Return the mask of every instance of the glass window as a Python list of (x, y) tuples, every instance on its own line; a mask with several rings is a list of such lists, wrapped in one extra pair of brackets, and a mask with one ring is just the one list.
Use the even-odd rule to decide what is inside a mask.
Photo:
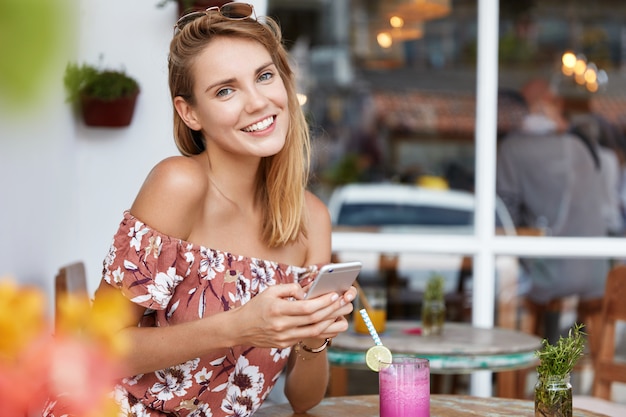
[[(334, 242), (344, 250), (351, 244), (362, 250), (382, 245), (387, 249), (413, 251), (426, 248), (429, 253), (452, 251), (490, 259), (487, 265), (493, 264), (497, 255), (538, 256), (590, 256), (620, 259), (619, 237), (624, 237), (626, 139), (626, 101), (621, 73), (626, 66), (626, 3), (618, 0), (598, 0), (591, 9), (579, 1), (547, 0), (499, 1), (500, 13), (495, 22), (487, 20), (479, 25), (479, 1), (443, 0), (418, 2), (433, 6), (416, 14), (409, 0), (366, 0), (304, 1), (268, 0), (268, 13), (277, 17), (283, 25), (297, 69), (296, 77), (311, 126), (314, 151), (312, 190), (328, 203), (335, 189), (351, 183), (400, 183), (416, 187), (433, 188), (432, 178), (439, 178), (436, 188), (445, 192), (460, 190), (477, 195), (476, 215), (493, 210), (493, 196), (499, 213), (493, 234), (480, 222), (472, 229), (475, 240), (469, 241), (458, 228), (450, 228), (450, 238), (441, 244), (424, 229), (408, 231), (400, 239), (397, 228), (364, 239), (337, 230)], [(480, 195), (482, 183), (490, 194), (505, 177), (497, 167), (496, 153), (506, 146), (508, 135), (521, 127), (529, 109), (521, 88), (533, 77), (544, 77), (561, 100), (562, 110), (571, 128), (591, 156), (596, 172), (604, 149), (596, 152), (584, 136), (599, 130), (603, 135), (596, 147), (613, 151), (616, 182), (605, 190), (618, 202), (601, 214), (607, 226), (605, 234), (563, 233), (559, 223), (540, 213), (529, 213), (529, 205), (519, 204), (518, 194)], [(479, 31), (495, 25), (498, 38), (497, 77), (483, 79), (483, 83), (497, 83), (497, 108), (495, 148), (476, 149), (493, 138), (477, 137), (477, 99), (486, 86), (478, 85)], [(393, 215), (385, 204), (360, 203), (375, 210), (361, 218), (352, 216), (348, 223), (405, 223), (448, 222), (421, 218), (415, 209), (393, 207)], [(571, 52), (587, 72), (589, 80), (578, 77), (563, 61), (565, 52)], [(512, 234), (542, 236), (532, 241), (496, 236), (502, 224)], [(604, 123), (599, 127), (584, 125), (584, 115), (599, 115)], [(436, 219), (445, 219), (450, 207), (441, 207), (428, 214)], [(566, 154), (556, 154), (554, 161), (561, 162)], [(490, 73), (489, 65), (482, 67), (483, 75)], [(535, 189), (526, 187), (525, 194), (532, 195)], [(558, 164), (541, 164), (556, 170)], [(356, 205), (347, 209), (356, 213)], [(479, 271), (483, 277), (490, 271)]]

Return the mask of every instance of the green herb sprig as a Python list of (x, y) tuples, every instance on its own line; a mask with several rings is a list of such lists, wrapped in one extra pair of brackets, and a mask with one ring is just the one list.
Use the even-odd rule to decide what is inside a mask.
[(581, 329), (585, 326), (582, 324), (576, 324), (569, 330), (568, 337), (560, 337), (557, 343), (552, 346), (547, 339), (542, 339), (542, 349), (535, 352), (535, 356), (541, 361), (537, 367), (537, 371), (540, 376), (564, 376), (570, 373), (578, 361), (584, 355), (585, 339), (586, 334)]
[(436, 273), (432, 274), (427, 283), (425, 291), (423, 298), (427, 301), (444, 301), (444, 277), (441, 275)]

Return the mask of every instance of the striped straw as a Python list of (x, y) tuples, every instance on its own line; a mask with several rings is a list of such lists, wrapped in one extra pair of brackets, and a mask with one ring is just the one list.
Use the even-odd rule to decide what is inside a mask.
[(373, 339), (375, 343), (375, 345), (382, 345), (382, 343), (378, 334), (374, 327), (374, 326), (368, 314), (366, 309), (362, 309), (359, 311), (369, 332)]

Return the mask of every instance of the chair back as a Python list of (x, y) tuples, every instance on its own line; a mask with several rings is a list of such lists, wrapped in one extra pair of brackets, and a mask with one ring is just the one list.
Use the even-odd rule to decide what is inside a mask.
[(87, 285), (87, 281), (84, 262), (79, 261), (67, 265), (60, 268), (55, 278), (55, 328), (58, 328), (60, 314), (60, 305), (63, 299), (69, 295), (71, 295), (88, 298)]
[(615, 361), (616, 327), (618, 321), (626, 321), (626, 265), (619, 265), (612, 268), (609, 272), (607, 279), (602, 310), (601, 331), (599, 341), (599, 349), (594, 371), (593, 396), (610, 400), (612, 382), (626, 383), (626, 361)]

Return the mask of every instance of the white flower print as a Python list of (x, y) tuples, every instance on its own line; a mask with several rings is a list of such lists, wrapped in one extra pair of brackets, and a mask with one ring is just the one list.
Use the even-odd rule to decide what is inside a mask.
[(225, 269), (224, 263), (225, 259), (223, 253), (213, 250), (205, 248), (201, 248), (200, 253), (201, 257), (199, 270), (200, 276), (207, 280), (211, 280), (215, 277), (217, 272), (223, 272)]
[(191, 387), (193, 382), (191, 373), (198, 365), (200, 359), (194, 359), (183, 364), (154, 372), (160, 382), (155, 383), (150, 389), (150, 393), (156, 396), (158, 400), (165, 401), (171, 400), (174, 396), (181, 397), (187, 394), (187, 389)]
[(103, 260), (104, 275), (104, 279), (107, 283), (112, 284), (113, 279), (112, 274), (110, 270), (111, 264), (112, 266), (116, 257), (116, 248), (114, 244), (112, 244), (109, 249), (104, 261)]
[(131, 237), (130, 244), (136, 251), (140, 250), (142, 238), (145, 234), (149, 233), (150, 229), (146, 228), (142, 229), (144, 225), (141, 221), (136, 221), (135, 226), (130, 228), (129, 231), (128, 236)]
[(282, 349), (276, 348), (271, 348), (270, 351), (270, 356), (272, 356), (274, 362), (278, 362), (281, 359), (288, 358), (290, 354), (291, 350), (290, 346), (289, 348)]
[(116, 253), (117, 249), (114, 243), (114, 241), (110, 246), (107, 255), (106, 255), (103, 263), (106, 270), (107, 269), (112, 265), (116, 257)]
[(126, 270), (133, 271), (138, 271), (138, 267), (132, 262), (126, 259), (125, 261), (124, 259), (124, 266)]
[(168, 303), (172, 296), (173, 290), (184, 278), (176, 274), (176, 270), (173, 266), (167, 269), (167, 273), (159, 272), (155, 277), (152, 284), (147, 285), (147, 289), (151, 297), (162, 309), (166, 308)]
[(148, 240), (148, 245), (145, 250), (146, 254), (146, 256), (148, 256), (152, 253), (153, 258), (157, 259), (159, 256), (161, 251), (162, 241), (161, 237), (159, 236), (151, 236)]
[(197, 408), (192, 412), (187, 416), (189, 417), (212, 417), (213, 415), (212, 411), (209, 404), (205, 403), (201, 403), (203, 404), (199, 404)]
[(197, 372), (194, 376), (196, 383), (201, 384), (206, 384), (211, 379), (213, 372), (214, 371), (208, 371), (204, 366), (201, 371)]
[(252, 275), (251, 290), (258, 290), (259, 293), (263, 291), (268, 287), (276, 284), (275, 277), (275, 272), (274, 268), (268, 267), (264, 261), (254, 259), (250, 266)]
[(142, 378), (144, 374), (138, 374), (131, 378), (125, 377), (127, 378), (123, 378), (123, 382), (126, 384), (130, 386), (132, 386), (136, 385), (138, 381)]
[(188, 244), (186, 248), (186, 252), (184, 253), (184, 257), (186, 261), (188, 264), (188, 268), (185, 274), (185, 276), (189, 276), (191, 272), (191, 267), (193, 264), (195, 260), (195, 256), (193, 251), (193, 244)]
[(168, 310), (166, 316), (169, 319), (171, 319), (173, 315), (178, 308), (178, 307), (180, 304), (180, 300), (177, 300), (176, 302), (172, 304), (170, 308)]
[(250, 365), (248, 359), (244, 356), (240, 356), (237, 361), (234, 372), (229, 376), (229, 385), (227, 394), (222, 403), (222, 410), (232, 415), (239, 417), (249, 416), (260, 406), (261, 402), (259, 395), (262, 391), (265, 383), (264, 375), (260, 373), (258, 366)]
[(109, 281), (109, 283), (121, 284), (123, 280), (124, 276), (124, 272), (121, 271), (121, 267), (118, 267), (114, 272), (113, 270), (111, 274), (112, 276), (112, 281), (114, 282)]
[(260, 405), (257, 397), (257, 402), (258, 403), (254, 404), (254, 398), (247, 396), (239, 396), (234, 392), (229, 392), (222, 402), (222, 411), (223, 411), (235, 417), (247, 417), (252, 415)]
[(151, 415), (145, 407), (145, 405), (140, 402), (136, 402), (132, 407), (129, 400), (128, 393), (124, 388), (116, 385), (113, 395), (115, 401), (118, 405), (120, 409), (119, 415), (127, 416), (140, 417), (150, 417)]
[(234, 303), (238, 300), (240, 301), (242, 305), (250, 301), (252, 295), (250, 285), (251, 287), (251, 280), (246, 278), (245, 276), (241, 275), (237, 281), (236, 290), (237, 294), (230, 293), (228, 294), (231, 301)]

